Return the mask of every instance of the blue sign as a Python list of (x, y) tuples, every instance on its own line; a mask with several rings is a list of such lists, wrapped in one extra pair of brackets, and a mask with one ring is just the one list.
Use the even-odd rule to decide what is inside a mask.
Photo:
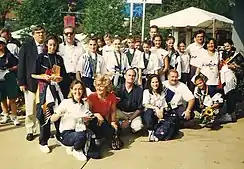
[[(143, 4), (133, 4), (133, 17), (142, 17), (143, 15)], [(130, 3), (126, 3), (125, 6), (125, 10), (123, 11), (125, 15), (126, 14), (129, 18), (130, 14), (130, 6), (131, 4)]]

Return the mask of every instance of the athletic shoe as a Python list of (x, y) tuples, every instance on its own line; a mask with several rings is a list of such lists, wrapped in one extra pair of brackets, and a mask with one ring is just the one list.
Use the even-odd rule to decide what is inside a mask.
[(11, 121), (13, 122), (15, 126), (19, 126), (20, 125), (20, 121), (19, 123), (17, 116), (10, 116)]
[(50, 153), (50, 149), (49, 149), (48, 145), (40, 145), (40, 148), (41, 152), (45, 153), (47, 153), (45, 154)]
[(73, 150), (73, 155), (77, 160), (82, 161), (86, 161), (87, 159), (87, 158), (84, 154), (82, 150), (80, 151)]
[(9, 122), (10, 120), (10, 119), (9, 115), (4, 114), (3, 118), (0, 120), (0, 123), (5, 124)]

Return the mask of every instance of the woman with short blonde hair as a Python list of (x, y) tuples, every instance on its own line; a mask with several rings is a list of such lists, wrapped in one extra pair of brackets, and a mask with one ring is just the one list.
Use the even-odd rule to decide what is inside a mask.
[(89, 127), (95, 134), (97, 139), (99, 139), (103, 137), (108, 141), (109, 146), (113, 147), (112, 146), (112, 139), (113, 135), (117, 129), (118, 127), (116, 123), (116, 114), (115, 116), (116, 108), (116, 97), (114, 93), (112, 91), (112, 83), (109, 76), (107, 75), (100, 75), (98, 74), (95, 78), (94, 83), (94, 87), (95, 85), (96, 92), (88, 96), (88, 101), (90, 108), (91, 112), (94, 114), (95, 118), (89, 123)]

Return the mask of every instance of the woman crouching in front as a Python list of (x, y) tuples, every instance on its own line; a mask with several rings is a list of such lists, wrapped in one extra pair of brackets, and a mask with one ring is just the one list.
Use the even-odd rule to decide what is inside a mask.
[(93, 118), (92, 122), (91, 120), (88, 127), (93, 131), (96, 136), (97, 140), (97, 145), (98, 143), (99, 145), (98, 140), (102, 138), (105, 138), (107, 142), (112, 149), (120, 149), (122, 146), (122, 141), (118, 139), (117, 138), (116, 144), (119, 143), (117, 146), (114, 146), (114, 137), (113, 137), (115, 133), (118, 129), (118, 127), (116, 123), (116, 97), (114, 93), (112, 91), (112, 83), (109, 76), (107, 75), (97, 75), (95, 78), (94, 84), (96, 91), (96, 92), (88, 96), (88, 100), (90, 108), (90, 109), (96, 118)]
[(90, 120), (89, 106), (85, 99), (83, 98), (86, 98), (86, 87), (81, 81), (75, 80), (71, 83), (70, 88), (70, 90), (69, 99), (64, 99), (60, 104), (55, 112), (52, 116), (50, 120), (54, 122), (61, 118), (60, 125), (60, 130), (61, 134), (60, 139), (61, 143), (66, 146), (66, 151), (68, 155), (72, 155), (81, 161), (86, 161), (88, 152), (87, 151), (87, 146), (86, 144), (88, 140), (90, 145), (92, 142), (87, 139), (89, 139), (88, 134), (85, 123), (89, 118)]

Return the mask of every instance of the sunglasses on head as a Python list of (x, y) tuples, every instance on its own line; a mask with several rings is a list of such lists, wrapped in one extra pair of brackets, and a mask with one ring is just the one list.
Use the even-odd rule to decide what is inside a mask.
[(74, 35), (74, 32), (68, 32), (64, 33), (66, 36), (70, 35)]

